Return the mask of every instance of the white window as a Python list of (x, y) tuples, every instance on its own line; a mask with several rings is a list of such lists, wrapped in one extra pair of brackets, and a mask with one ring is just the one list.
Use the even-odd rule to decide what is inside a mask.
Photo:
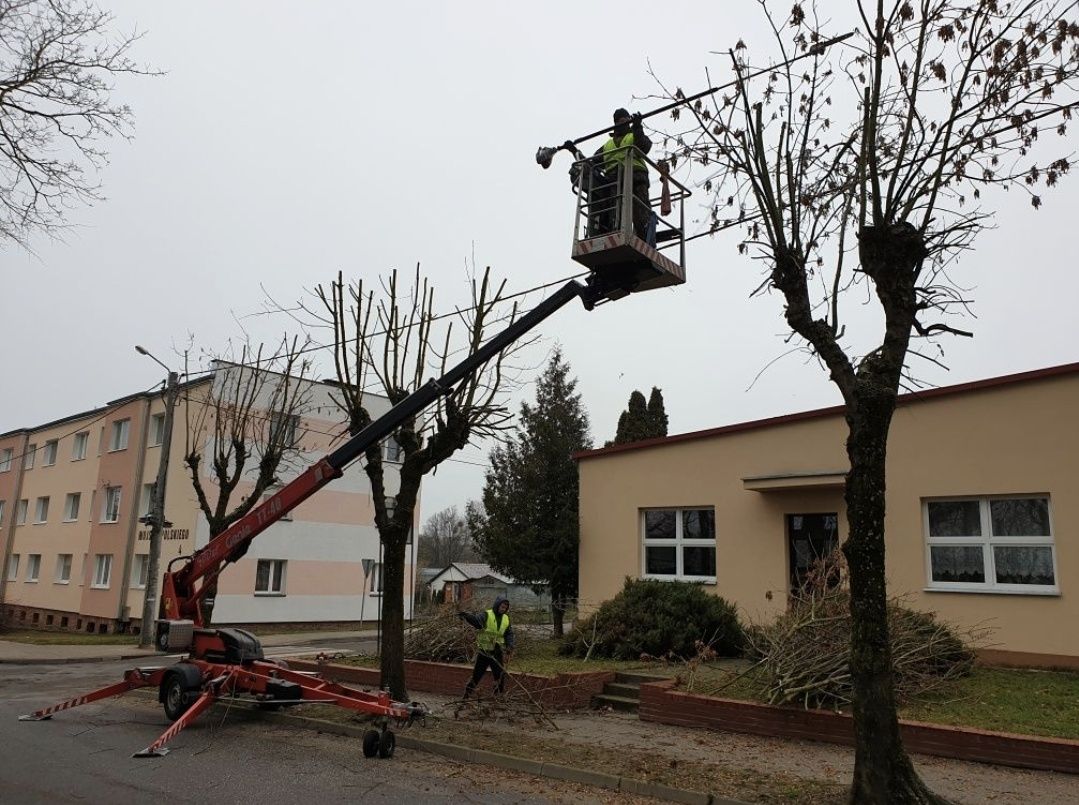
[(30, 443), (27, 448), (26, 452), (23, 457), (23, 466), (24, 470), (28, 470), (34, 468), (35, 457), (37, 448), (36, 443)]
[(28, 499), (22, 499), (17, 502), (16, 517), (16, 525), (22, 525), (26, 523), (28, 508)]
[(3, 523), (3, 518), (5, 510), (6, 505), (6, 501), (0, 499), (0, 525), (4, 524)]
[(152, 415), (150, 422), (150, 433), (149, 446), (160, 446), (164, 440), (164, 435), (165, 415), (162, 413)]
[(75, 492), (66, 494), (64, 522), (75, 522), (78, 518), (81, 500), (81, 493)]
[(151, 514), (156, 483), (149, 483), (143, 485), (140, 499), (139, 512), (139, 517), (147, 517)]
[[(276, 486), (266, 490), (262, 496), (261, 503), (264, 503), (280, 491), (282, 487)], [(290, 511), (277, 518), (281, 521), (292, 521), (293, 519), (292, 510), (288, 510)]]
[(11, 554), (9, 557), (7, 571), (7, 581), (15, 581), (17, 580), (20, 561), (20, 554)]
[(276, 560), (260, 559), (257, 563), (255, 594), (284, 595), (285, 570), (287, 562), (283, 560)]
[(47, 522), (48, 516), (50, 498), (47, 496), (40, 496), (36, 500), (35, 523), (39, 524)]
[(295, 446), (297, 439), (297, 433), (300, 423), (300, 416), (275, 412), (270, 415), (268, 437), (271, 443), (288, 447)]
[(109, 445), (110, 452), (123, 450), (127, 448), (129, 435), (130, 423), (130, 419), (123, 419), (112, 423), (111, 435)]
[(384, 453), (384, 460), (387, 462), (398, 463), (402, 462), (404, 457), (403, 453), (403, 449), (392, 435), (385, 439), (383, 443)]
[(54, 579), (55, 583), (65, 584), (70, 583), (72, 559), (72, 554), (58, 554)]
[(687, 508), (683, 509), (650, 509), (641, 511), (641, 523), (643, 547), (642, 575), (647, 578), (676, 579), (695, 581), (716, 581), (716, 548), (714, 508)]
[(376, 563), (372, 565), (371, 575), (370, 592), (374, 594), (382, 594), (383, 590), (383, 563)]
[(43, 449), (43, 466), (48, 466), (55, 465), (57, 457), (58, 447), (58, 441), (54, 439), (46, 442)]
[(923, 518), (926, 537), (927, 564), (930, 589), (987, 592), (1033, 593), (1058, 593), (1054, 543), (1049, 496), (1026, 496), (1003, 496), (923, 501)]
[(6, 448), (0, 451), (0, 472), (5, 472), (10, 471), (11, 467), (13, 452), (13, 448)]
[(86, 456), (89, 434), (87, 430), (83, 432), (76, 433), (73, 440), (72, 455), (72, 461), (84, 460)]
[(94, 578), (91, 586), (97, 588), (108, 588), (110, 583), (112, 558), (112, 554), (95, 554), (94, 571)]
[(30, 554), (28, 557), (26, 582), (37, 582), (39, 578), (41, 555), (39, 554)]
[(120, 514), (121, 487), (110, 487), (106, 487), (106, 491), (101, 521), (107, 523), (118, 522)]
[(146, 587), (148, 575), (149, 562), (149, 558), (148, 554), (135, 554), (132, 572), (131, 584), (135, 588), (142, 589)]

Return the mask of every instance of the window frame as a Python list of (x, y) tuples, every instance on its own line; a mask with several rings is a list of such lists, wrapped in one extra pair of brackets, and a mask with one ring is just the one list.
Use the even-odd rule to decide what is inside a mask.
[(150, 416), (149, 440), (148, 447), (158, 447), (162, 445), (164, 440), (164, 433), (165, 413), (157, 413)]
[(82, 431), (75, 434), (73, 438), (71, 461), (76, 461), (85, 460), (88, 446), (89, 435), (89, 431)]
[(0, 527), (2, 527), (4, 519), (4, 515), (6, 512), (6, 500), (0, 500)]
[[(263, 597), (282, 597), (286, 595), (287, 567), (288, 561), (283, 559), (260, 558), (256, 562), (256, 576), (253, 595)], [(269, 565), (266, 589), (259, 589), (259, 567), (265, 564)], [(274, 585), (275, 580), (277, 584), (276, 589)]]
[(12, 461), (13, 461), (14, 452), (13, 448), (5, 448), (0, 451), (0, 472), (7, 472), (11, 470)]
[(150, 517), (153, 512), (154, 501), (156, 486), (156, 481), (149, 483), (143, 483), (140, 495), (140, 500), (138, 510), (138, 516), (140, 519)]
[[(68, 523), (77, 522), (81, 507), (81, 492), (71, 492), (66, 493), (64, 507), (64, 517), (63, 522)], [(72, 512), (72, 502), (74, 502), (74, 512)]]
[[(718, 578), (718, 529), (715, 529), (715, 506), (697, 505), (676, 507), (672, 506), (644, 507), (638, 509), (638, 543), (640, 547), (640, 578), (665, 581), (706, 584), (716, 585)], [(684, 549), (693, 547), (711, 547), (715, 553), (716, 573), (710, 576), (686, 575), (684, 571)], [(683, 536), (684, 524), (683, 513), (691, 511), (711, 511), (713, 518), (713, 528), (716, 533), (711, 539), (687, 538)], [(675, 515), (675, 537), (671, 539), (651, 539), (647, 538), (646, 518), (647, 512), (673, 511)], [(675, 547), (676, 569), (674, 574), (657, 574), (647, 572), (647, 551), (648, 547)]]
[[(94, 554), (94, 563), (93, 578), (90, 585), (91, 589), (109, 589), (111, 582), (111, 569), (113, 554)], [(101, 581), (102, 571), (104, 568), (104, 579)]]
[(43, 459), (42, 466), (55, 466), (58, 454), (58, 439), (51, 439), (46, 441), (42, 448), (43, 452)]
[(129, 443), (131, 418), (124, 418), (112, 422), (110, 431), (108, 453), (119, 452), (127, 449)]
[(34, 469), (35, 459), (37, 448), (37, 443), (29, 443), (23, 457), (23, 471)]
[(26, 576), (25, 582), (29, 583), (37, 583), (40, 577), (41, 553), (27, 555)]
[[(101, 523), (115, 523), (119, 522), (122, 499), (122, 486), (107, 486), (104, 497), (101, 518)], [(113, 492), (115, 492), (115, 512), (112, 520), (108, 517), (110, 509), (110, 501)]]
[(149, 553), (135, 553), (132, 564), (132, 573), (130, 582), (132, 589), (144, 590), (147, 586), (149, 566)]
[(37, 496), (35, 503), (35, 517), (34, 524), (44, 524), (48, 522), (48, 516), (50, 504), (50, 496)]
[(274, 442), (273, 435), (282, 429), (280, 445), (283, 449), (290, 449), (297, 448), (301, 435), (300, 431), (302, 422), (300, 415), (295, 413), (288, 413), (280, 411), (271, 411), (268, 423), (267, 441)]
[(29, 498), (25, 499), (20, 499), (16, 502), (15, 519), (15, 525), (25, 525), (27, 521), (29, 506)]
[(383, 440), (383, 459), (386, 463), (399, 464), (403, 463), (404, 459), (404, 451), (402, 446), (398, 442), (392, 433)]
[[(70, 584), (72, 564), (73, 564), (73, 554), (66, 554), (62, 553), (57, 555), (56, 565), (54, 571), (54, 584)], [(66, 576), (61, 573), (62, 569), (66, 569)], [(65, 556), (67, 558), (66, 567), (64, 561)]]
[(14, 582), (18, 580), (18, 576), (21, 560), (21, 555), (17, 553), (11, 553), (8, 557), (8, 561), (6, 569), (7, 576), (6, 579), (9, 582)]
[[(1055, 529), (1052, 500), (1048, 493), (1007, 494), (953, 496), (923, 498), (921, 502), (926, 579), (925, 592), (952, 592), (1013, 595), (1060, 596), (1058, 559), (1055, 543)], [(997, 583), (995, 548), (1008, 547), (1050, 548), (1052, 560), (1054, 584), (1046, 585)], [(1050, 533), (1046, 536), (993, 536), (991, 506), (994, 500), (1045, 499)], [(984, 582), (950, 582), (933, 580), (932, 547), (981, 547)], [(930, 536), (929, 505), (933, 503), (960, 503), (977, 502), (979, 507), (980, 534), (976, 536)]]

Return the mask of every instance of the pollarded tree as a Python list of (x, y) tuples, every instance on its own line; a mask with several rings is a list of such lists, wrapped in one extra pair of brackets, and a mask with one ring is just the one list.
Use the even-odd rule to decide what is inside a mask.
[(578, 510), (579, 485), (578, 466), (572, 454), (591, 447), (588, 417), (567, 364), (557, 348), (537, 384), (535, 404), (522, 403), (518, 433), (492, 452), (483, 493), (483, 510), (473, 506), (468, 515), (475, 524), (474, 538), (482, 555), (494, 568), (522, 581), (548, 585), (550, 591), (555, 635), (562, 635), (564, 613), (569, 601), (577, 596), (579, 531)]
[[(900, 741), (892, 681), (885, 584), (885, 466), (889, 428), (901, 384), (915, 382), (907, 359), (944, 335), (971, 335), (954, 325), (969, 303), (946, 269), (971, 248), (991, 213), (982, 203), (986, 191), (1014, 189), (1041, 206), (1040, 186), (1051, 187), (1069, 170), (1068, 145), (1060, 142), (1079, 98), (1079, 31), (1072, 3), (1028, 0), (904, 0), (889, 4), (849, 0), (850, 22), (861, 21), (857, 32), (844, 43), (825, 46), (829, 35), (815, 7), (796, 3), (785, 19), (776, 19), (762, 1), (782, 63), (757, 79), (742, 41), (731, 53), (736, 79), (732, 90), (690, 107), (692, 126), (673, 133), (676, 158), (699, 173), (703, 188), (713, 193), (712, 228), (745, 227), (746, 236), (738, 247), (766, 268), (760, 289), (779, 292), (791, 334), (823, 364), (842, 395), (846, 411), (849, 468), (845, 489), (849, 533), (843, 548), (850, 570), (856, 758), (851, 800), (858, 803), (939, 802), (918, 777)], [(880, 333), (855, 332), (849, 309), (864, 305), (867, 295), (877, 301), (883, 324)], [(828, 4), (828, 26), (837, 25), (837, 6)]]

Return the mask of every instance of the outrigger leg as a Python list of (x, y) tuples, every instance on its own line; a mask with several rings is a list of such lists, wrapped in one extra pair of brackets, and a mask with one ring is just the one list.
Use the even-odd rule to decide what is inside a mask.
[(165, 668), (136, 668), (125, 672), (123, 681), (36, 711), (30, 714), (20, 716), (19, 721), (38, 721), (50, 719), (53, 714), (69, 709), (113, 696), (120, 696), (131, 690), (158, 685), (163, 677)]
[(169, 751), (165, 745), (197, 717), (217, 700), (220, 685), (227, 681), (231, 674), (227, 674), (208, 685), (198, 698), (163, 734), (146, 748), (133, 754), (133, 758), (164, 757)]

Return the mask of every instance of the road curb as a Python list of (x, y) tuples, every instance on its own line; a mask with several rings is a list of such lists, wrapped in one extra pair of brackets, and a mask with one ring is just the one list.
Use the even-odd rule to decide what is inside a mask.
[[(721, 797), (710, 793), (680, 789), (662, 784), (585, 769), (538, 761), (525, 758), (418, 738), (410, 734), (396, 733), (397, 746), (437, 755), (466, 763), (479, 763), (538, 776), (593, 786), (690, 805), (749, 805), (744, 802)], [(261, 718), (267, 722), (330, 734), (361, 739), (370, 726), (359, 726), (278, 713), (262, 713)]]
[(124, 661), (138, 659), (150, 659), (155, 660), (178, 655), (171, 655), (159, 653), (150, 654), (144, 653), (129, 654), (108, 656), (78, 657), (48, 658), (0, 658), (0, 665), (52, 665)]

